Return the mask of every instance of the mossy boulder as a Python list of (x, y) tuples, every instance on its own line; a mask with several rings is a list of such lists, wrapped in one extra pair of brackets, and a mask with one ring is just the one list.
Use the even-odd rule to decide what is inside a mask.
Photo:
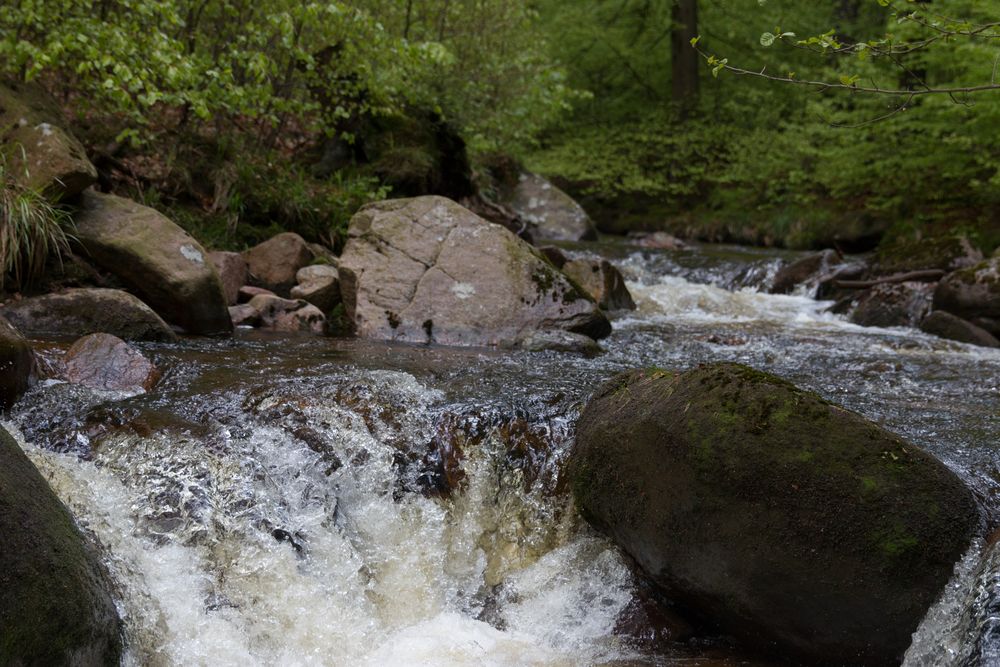
[(569, 463), (570, 482), (582, 515), (629, 553), (645, 574), (683, 608), (733, 634), (780, 655), (820, 664), (853, 665), (898, 665), (921, 619), (944, 587), (980, 522), (971, 491), (941, 462), (867, 420), (774, 376), (735, 363), (705, 365), (682, 374), (643, 370), (615, 379), (591, 400), (579, 421), (576, 445)]
[(514, 346), (535, 332), (546, 330), (570, 331), (601, 339), (612, 331), (608, 319), (591, 298), (554, 267), (537, 250), (500, 225), (490, 223), (455, 202), (442, 197), (430, 196), (378, 202), (365, 206), (352, 219), (339, 269), (344, 308), (358, 336), (421, 343), (481, 346)]
[(27, 391), (33, 379), (35, 367), (35, 359), (31, 348), (27, 341), (18, 330), (7, 320), (0, 315), (0, 412), (7, 410)]
[(72, 665), (82, 667), (118, 665), (120, 661), (122, 627), (110, 590), (109, 580), (93, 548), (77, 528), (71, 515), (9, 433), (0, 426), (0, 550), (0, 664), (27, 667), (57, 665)]
[(97, 180), (97, 171), (86, 155), (84, 148), (77, 139), (64, 129), (58, 106), (39, 87), (29, 84), (0, 85), (0, 143), (6, 170), (26, 186), (58, 199), (73, 198)]
[(135, 296), (121, 290), (98, 288), (78, 288), (12, 302), (0, 309), (0, 313), (23, 332), (39, 336), (80, 336), (100, 332), (109, 333), (126, 340), (149, 341), (174, 341), (177, 337), (171, 328), (148, 306)]
[(223, 286), (214, 266), (199, 243), (176, 224), (155, 210), (121, 197), (88, 191), (83, 194), (80, 209), (76, 217), (76, 237), (85, 254), (102, 267), (120, 278), (165, 320), (178, 325), (191, 334), (215, 335), (231, 333), (232, 327)]
[(1000, 257), (994, 257), (967, 268), (960, 269), (947, 275), (939, 282), (934, 294), (933, 306), (935, 310), (944, 310), (959, 317), (970, 320), (981, 318), (1000, 319)]

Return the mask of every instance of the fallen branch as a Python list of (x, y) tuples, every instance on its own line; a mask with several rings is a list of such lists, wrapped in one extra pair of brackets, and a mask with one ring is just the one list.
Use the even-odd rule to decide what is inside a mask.
[(833, 281), (835, 287), (846, 289), (867, 289), (882, 284), (888, 284), (905, 282), (909, 281), (928, 282), (932, 282), (938, 280), (944, 276), (946, 272), (938, 269), (931, 269), (927, 270), (920, 270), (896, 274), (883, 278), (872, 280), (837, 280)]

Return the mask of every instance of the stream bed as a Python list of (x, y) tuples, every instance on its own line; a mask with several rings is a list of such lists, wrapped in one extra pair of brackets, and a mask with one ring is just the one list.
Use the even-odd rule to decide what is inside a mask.
[[(621, 632), (621, 620), (639, 593), (634, 573), (614, 547), (579, 520), (564, 491), (559, 473), (573, 439), (573, 423), (590, 393), (617, 371), (646, 365), (682, 370), (710, 360), (738, 361), (779, 375), (866, 416), (939, 457), (970, 485), (982, 506), (988, 535), (1000, 522), (1000, 351), (947, 342), (911, 329), (860, 328), (804, 293), (782, 296), (765, 293), (782, 257), (778, 252), (709, 245), (670, 253), (620, 244), (576, 244), (569, 253), (601, 253), (622, 269), (639, 309), (613, 317), (614, 333), (601, 343), (606, 353), (590, 360), (571, 354), (504, 352), (241, 332), (233, 339), (141, 345), (165, 373), (154, 392), (135, 396), (113, 395), (59, 382), (43, 382), (19, 403), (10, 419), (26, 450), (80, 522), (103, 545), (127, 626), (128, 665), (754, 665), (721, 639), (683, 644), (630, 638)], [(982, 539), (956, 568), (956, 576), (916, 634), (906, 665), (1000, 665), (1000, 555)]]

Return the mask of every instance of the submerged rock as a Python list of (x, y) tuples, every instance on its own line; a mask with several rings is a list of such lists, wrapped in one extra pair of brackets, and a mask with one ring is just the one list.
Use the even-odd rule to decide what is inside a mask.
[(80, 212), (76, 218), (76, 237), (89, 256), (105, 269), (118, 276), (140, 295), (142, 299), (167, 321), (178, 325), (191, 334), (212, 335), (230, 333), (232, 328), (222, 284), (216, 271), (200, 244), (182, 229), (157, 211), (120, 197), (88, 191), (83, 194)]
[(287, 297), (291, 288), (296, 285), (296, 275), (299, 270), (309, 264), (314, 258), (313, 252), (303, 238), (296, 233), (286, 232), (277, 235), (247, 251), (245, 255), (254, 284), (272, 291), (280, 296)]
[(526, 351), (533, 352), (550, 351), (576, 353), (589, 357), (597, 356), (603, 352), (599, 344), (593, 339), (585, 335), (561, 330), (546, 330), (532, 332), (518, 342), (517, 347)]
[(0, 315), (0, 412), (6, 411), (27, 391), (32, 381), (35, 368), (35, 358), (31, 348), (27, 341), (15, 327)]
[(636, 305), (626, 286), (624, 277), (619, 270), (606, 260), (592, 260), (580, 259), (567, 261), (562, 265), (562, 271), (586, 291), (598, 304), (601, 308), (607, 311), (626, 310), (634, 310)]
[(985, 347), (1000, 347), (1000, 341), (989, 332), (973, 323), (942, 310), (934, 310), (920, 324), (920, 330), (942, 338)]
[(351, 221), (348, 242), (341, 257), (340, 274), (345, 310), (359, 337), (458, 345), (513, 345), (535, 330), (560, 329), (599, 338), (610, 334), (610, 322), (588, 295), (583, 294), (535, 249), (499, 225), (487, 222), (456, 203), (441, 197), (432, 196), (373, 203), (361, 209)]
[(0, 309), (0, 313), (21, 330), (32, 335), (46, 336), (51, 335), (81, 336), (100, 332), (112, 334), (126, 340), (153, 341), (173, 341), (178, 337), (169, 326), (148, 306), (135, 296), (121, 290), (97, 288), (78, 288), (13, 302)]
[(58, 199), (69, 199), (77, 195), (97, 180), (97, 172), (79, 141), (65, 129), (57, 104), (38, 87), (31, 84), (17, 84), (10, 86), (0, 84), (0, 147), (5, 163), (5, 171), (27, 187)]
[(781, 268), (775, 275), (771, 289), (772, 294), (787, 294), (793, 291), (798, 285), (819, 279), (830, 271), (830, 267), (841, 264), (843, 260), (837, 251), (830, 249), (818, 253), (811, 254)]
[(119, 664), (122, 650), (122, 625), (112, 598), (109, 579), (100, 564), (94, 549), (77, 528), (69, 512), (7, 431), (0, 427), (0, 553), (0, 665), (73, 665), (83, 667), (96, 667)]
[(97, 333), (86, 336), (75, 342), (66, 353), (64, 360), (64, 376), (67, 381), (104, 391), (126, 391), (133, 392), (150, 390), (160, 378), (160, 372), (143, 354), (120, 339), (110, 334)]
[(597, 239), (596, 228), (584, 209), (574, 199), (541, 176), (529, 173), (523, 173), (519, 177), (508, 203), (511, 208), (524, 219), (533, 224), (533, 237), (537, 240), (565, 240), (569, 241), (592, 240)]
[(824, 664), (898, 665), (917, 626), (948, 580), (978, 525), (976, 503), (965, 485), (939, 461), (867, 420), (773, 376), (737, 364), (713, 364), (679, 374), (653, 370), (622, 375), (593, 397), (579, 421), (576, 445), (569, 464), (570, 483), (583, 516), (625, 550), (670, 599), (740, 638), (786, 655)]

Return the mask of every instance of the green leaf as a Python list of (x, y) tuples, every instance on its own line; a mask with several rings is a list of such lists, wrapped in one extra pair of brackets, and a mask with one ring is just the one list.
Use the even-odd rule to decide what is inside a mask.
[(766, 32), (761, 35), (760, 40), (760, 45), (767, 47), (771, 46), (774, 42), (776, 38), (775, 34), (768, 32)]

